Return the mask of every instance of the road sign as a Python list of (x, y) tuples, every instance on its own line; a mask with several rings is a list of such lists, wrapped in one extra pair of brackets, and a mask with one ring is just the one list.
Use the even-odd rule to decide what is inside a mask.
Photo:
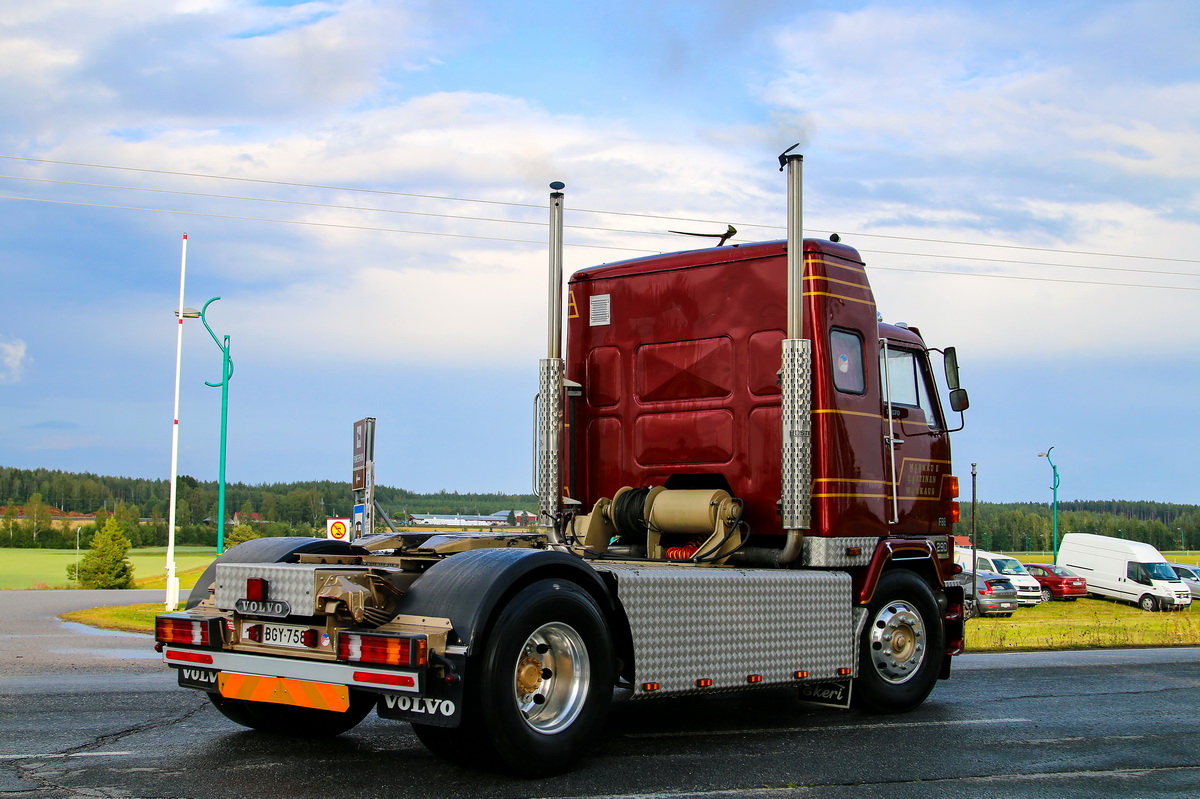
[(346, 518), (338, 518), (336, 519), (327, 519), (327, 538), (346, 541), (350, 540), (350, 519)]

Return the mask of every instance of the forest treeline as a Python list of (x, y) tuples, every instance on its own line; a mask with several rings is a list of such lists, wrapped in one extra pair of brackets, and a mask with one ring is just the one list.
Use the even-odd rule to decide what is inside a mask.
[[(51, 507), (65, 513), (96, 515), (99, 527), (112, 515), (135, 547), (165, 545), (170, 481), (34, 469), (0, 468), (0, 498), (5, 500), (6, 511), (0, 521), (0, 546), (74, 547), (77, 523), (57, 519)], [(1146, 501), (1059, 501), (1059, 536), (1068, 532), (1087, 532), (1148, 542), (1160, 549), (1200, 548), (1200, 506)], [(226, 516), (259, 514), (259, 531), (265, 535), (324, 535), (325, 518), (350, 516), (353, 496), (348, 482), (314, 481), (252, 485), (229, 483), (226, 489)], [(1052, 545), (1052, 518), (1049, 503), (978, 503), (977, 540), (982, 548), (1006, 551), (1048, 551)], [(436, 492), (427, 495), (379, 484), (375, 496), (392, 519), (403, 519), (408, 513), (487, 514), (502, 510), (536, 510), (537, 498), (530, 494)], [(216, 482), (181, 476), (178, 482), (177, 543), (214, 546), (218, 495)], [(967, 535), (972, 530), (971, 505), (965, 501), (956, 534)], [(80, 529), (81, 545), (86, 545), (97, 526), (88, 523)], [(17, 506), (23, 507), (25, 519), (17, 520)]]
[[(166, 542), (170, 480), (106, 476), (41, 469), (19, 469), (0, 466), (0, 499), (6, 507), (0, 522), (0, 547), (74, 548), (78, 528), (82, 547), (111, 515), (134, 547), (163, 546)], [(236, 483), (226, 484), (226, 521), (231, 523), (234, 512), (247, 519), (258, 513), (258, 525), (263, 535), (325, 535), (325, 519), (350, 516), (354, 497), (349, 482), (308, 481), (251, 485)], [(437, 492), (425, 494), (377, 484), (374, 495), (389, 516), (399, 520), (412, 513), (481, 515), (503, 510), (535, 510), (538, 498), (531, 494)], [(181, 475), (177, 482), (177, 544), (215, 545), (218, 483)], [(60, 514), (96, 515), (96, 522), (82, 525)]]

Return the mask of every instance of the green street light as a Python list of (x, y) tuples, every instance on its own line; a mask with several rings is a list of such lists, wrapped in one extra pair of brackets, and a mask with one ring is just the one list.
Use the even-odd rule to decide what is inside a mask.
[(228, 397), (228, 385), (233, 373), (233, 363), (230, 356), (230, 337), (226, 335), (220, 340), (206, 320), (205, 313), (211, 303), (220, 299), (220, 297), (213, 297), (205, 303), (199, 314), (202, 322), (223, 354), (223, 380), (219, 383), (204, 382), (206, 386), (222, 388), (221, 429), (219, 473), (219, 494), (216, 550), (218, 554), (223, 553), (224, 545), (225, 505), (225, 495), (226, 483), (225, 479)]
[(1052, 516), (1053, 522), (1053, 562), (1057, 563), (1057, 547), (1058, 531), (1057, 508), (1057, 493), (1060, 483), (1059, 473), (1056, 466), (1050, 458), (1050, 453), (1054, 447), (1052, 446), (1045, 452), (1039, 453), (1038, 457), (1045, 457), (1052, 467), (1053, 473), (1053, 482), (1052, 486), (1053, 496)]

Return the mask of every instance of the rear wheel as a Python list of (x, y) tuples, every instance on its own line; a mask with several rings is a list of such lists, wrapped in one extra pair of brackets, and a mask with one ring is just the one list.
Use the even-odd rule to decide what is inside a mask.
[(1042, 602), (1048, 603), (1052, 601), (1053, 595), (1049, 588), (1043, 587), (1041, 590), (1041, 596)]
[[(564, 772), (585, 754), (602, 728), (611, 699), (613, 680), (613, 650), (606, 620), (593, 598), (578, 585), (564, 580), (542, 580), (523, 589), (500, 613), (487, 641), (473, 698), (478, 704), (478, 721), (499, 761), (508, 769), (531, 777)], [(470, 728), (463, 735), (472, 736), (477, 733)]]
[(1152, 612), (1156, 611), (1160, 608), (1157, 600), (1153, 595), (1146, 594), (1141, 597), (1138, 604), (1143, 611)]
[(319, 738), (336, 736), (353, 728), (374, 708), (376, 699), (373, 694), (356, 691), (350, 691), (350, 708), (344, 712), (304, 708), (295, 706), (228, 698), (215, 693), (208, 693), (209, 700), (225, 716), (239, 725), (266, 732), (296, 737)]
[(917, 707), (927, 697), (936, 682), (944, 656), (944, 637), (935, 597), (926, 582), (910, 571), (894, 570), (883, 574), (868, 607), (868, 621), (860, 642), (859, 676), (855, 681), (853, 700), (856, 706), (874, 713), (898, 713)]

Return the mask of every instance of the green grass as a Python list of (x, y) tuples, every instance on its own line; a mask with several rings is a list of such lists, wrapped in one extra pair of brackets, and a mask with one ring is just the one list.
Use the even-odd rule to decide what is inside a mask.
[[(71, 588), (75, 586), (67, 579), (66, 565), (75, 563), (77, 552), (73, 549), (24, 549), (0, 548), (0, 590), (59, 588)], [(131, 550), (129, 560), (134, 564), (134, 575), (139, 587), (163, 587), (165, 582), (165, 547)], [(176, 547), (176, 567), (182, 586), (190, 588), (202, 570), (216, 556), (212, 547)], [(80, 550), (80, 558), (88, 550)], [(190, 574), (190, 583), (185, 582)]]
[(1055, 601), (1017, 610), (1011, 618), (980, 618), (967, 621), (966, 648), (968, 652), (993, 652), (1200, 645), (1200, 610), (1194, 605), (1177, 612), (1145, 612), (1133, 606), (1105, 600), (1082, 598), (1073, 602)]
[(163, 603), (155, 603), (87, 609), (65, 613), (61, 617), (64, 621), (75, 622), (96, 627), (139, 633), (154, 634), (154, 617), (164, 612)]

